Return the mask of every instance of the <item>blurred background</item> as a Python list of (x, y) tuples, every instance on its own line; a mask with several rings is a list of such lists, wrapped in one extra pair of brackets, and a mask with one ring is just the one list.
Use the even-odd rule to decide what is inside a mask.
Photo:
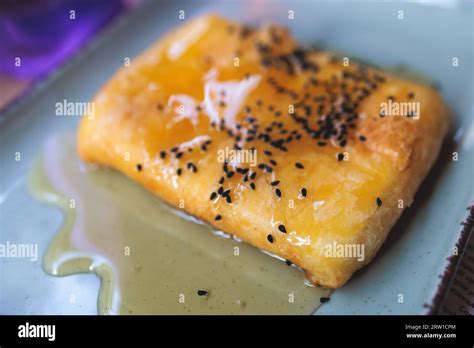
[[(133, 9), (147, 0), (0, 0), (0, 113), (5, 112), (8, 107), (27, 93), (39, 81), (62, 65), (101, 32), (121, 17), (127, 16)], [(394, 3), (418, 2), (424, 5), (442, 8), (455, 8), (471, 2), (473, 0), (401, 0), (399, 1), (387, 1)], [(265, 13), (268, 9), (263, 1), (256, 0), (252, 2), (252, 10), (247, 12), (247, 17)], [(225, 5), (237, 4), (240, 0), (222, 0)], [(192, 4), (197, 7), (203, 3), (198, 0)], [(306, 0), (317, 3), (322, 0)], [(344, 7), (344, 0), (339, 3)], [(376, 3), (385, 1), (372, 1)], [(168, 0), (160, 0), (164, 3)]]
[(127, 14), (142, 1), (140, 0), (107, 0), (103, 1), (91, 0), (1, 0), (0, 5), (0, 112), (5, 111), (15, 100), (20, 98), (36, 83), (63, 64), (89, 42), (92, 38), (103, 30), (114, 21)]

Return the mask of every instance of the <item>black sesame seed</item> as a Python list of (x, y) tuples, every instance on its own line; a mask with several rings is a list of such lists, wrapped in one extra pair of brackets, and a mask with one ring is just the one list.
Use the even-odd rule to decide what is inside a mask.
[(286, 260), (285, 262), (287, 266), (291, 266), (292, 264), (293, 263), (289, 260)]
[(304, 168), (303, 164), (302, 164), (298, 162), (296, 162), (295, 165), (296, 168), (300, 169), (304, 169)]
[(362, 135), (360, 135), (359, 138), (360, 141), (366, 141), (366, 137)]
[(178, 158), (178, 159), (182, 157), (183, 156), (183, 152), (180, 152), (176, 153), (176, 158)]
[(206, 290), (198, 290), (197, 292), (198, 296), (206, 296), (208, 295), (208, 291)]
[(278, 226), (278, 230), (283, 233), (287, 233), (285, 226), (282, 224)]
[(215, 218), (215, 219), (213, 220), (218, 221), (222, 219), (222, 217), (219, 213)]
[(378, 197), (377, 196), (376, 202), (378, 207), (380, 207), (382, 204), (382, 200)]
[(226, 195), (225, 198), (226, 198), (226, 202), (230, 204), (232, 201), (231, 197), (229, 196), (231, 195)]
[(255, 183), (251, 182), (250, 185), (250, 186), (254, 191), (256, 188)]
[(137, 164), (136, 167), (137, 171), (141, 171), (142, 169), (142, 165), (141, 164)]
[(193, 172), (197, 172), (197, 168), (192, 162), (188, 162), (187, 165), (188, 170), (191, 170)]
[(276, 180), (276, 181), (271, 182), (271, 186), (275, 186), (279, 184), (280, 182), (280, 180)]
[(274, 170), (271, 167), (263, 163), (259, 164), (258, 168), (268, 173), (270, 173)]
[(165, 151), (161, 151), (160, 154), (160, 156), (163, 160), (166, 156), (166, 152)]
[(342, 161), (344, 158), (344, 154), (342, 153), (338, 153), (337, 155), (337, 159), (338, 161)]
[(249, 169), (247, 168), (237, 168), (236, 171), (244, 175), (248, 173)]
[(210, 196), (210, 200), (214, 200), (217, 196), (217, 193), (216, 192), (212, 192)]
[(252, 117), (246, 117), (245, 120), (246, 121), (249, 123), (252, 123), (256, 121), (256, 119)]
[(180, 176), (182, 172), (182, 170), (183, 169), (179, 168), (177, 170), (177, 175)]
[(281, 197), (282, 194), (281, 193), (280, 189), (276, 189), (275, 192), (275, 194), (278, 196), (276, 197)]
[(268, 236), (267, 234), (267, 240), (271, 243), (273, 243), (274, 239), (273, 241), (273, 237), (270, 233)]
[(301, 191), (302, 196), (305, 197), (307, 196), (307, 192), (306, 188), (302, 188)]
[(231, 178), (234, 174), (234, 172), (233, 171), (229, 171), (226, 175), (227, 178)]

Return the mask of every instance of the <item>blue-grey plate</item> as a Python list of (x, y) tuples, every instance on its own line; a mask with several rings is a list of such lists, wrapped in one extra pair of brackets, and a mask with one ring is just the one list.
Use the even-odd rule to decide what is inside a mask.
[[(122, 65), (125, 57), (133, 57), (172, 27), (179, 25), (178, 10), (184, 10), (187, 18), (210, 10), (241, 20), (256, 22), (272, 20), (289, 26), (298, 39), (307, 44), (324, 43), (328, 48), (384, 66), (403, 64), (433, 79), (440, 87), (440, 92), (453, 110), (455, 119), (452, 131), (435, 166), (417, 194), (414, 204), (403, 215), (380, 252), (372, 263), (353, 277), (346, 286), (336, 291), (329, 302), (322, 306), (317, 314), (425, 314), (438, 289), (439, 282), (460, 235), (460, 224), (467, 216), (466, 207), (473, 202), (474, 91), (473, 86), (473, 3), (453, 0), (414, 2), (303, 1), (162, 1), (146, 2), (133, 13), (108, 30), (21, 103), (0, 117), (1, 147), (0, 243), (38, 243), (39, 259), (33, 262), (28, 259), (0, 258), (0, 313), (9, 314), (95, 314), (99, 280), (94, 275), (78, 275), (61, 278), (46, 276), (41, 267), (41, 256), (61, 223), (63, 217), (57, 209), (38, 203), (28, 195), (25, 178), (31, 163), (49, 134), (63, 130), (74, 130), (79, 120), (75, 117), (56, 117), (54, 111), (54, 104), (63, 100), (88, 101), (99, 87)], [(294, 12), (294, 20), (287, 18), (290, 10)], [(453, 161), (453, 152), (458, 153), (458, 161)]]

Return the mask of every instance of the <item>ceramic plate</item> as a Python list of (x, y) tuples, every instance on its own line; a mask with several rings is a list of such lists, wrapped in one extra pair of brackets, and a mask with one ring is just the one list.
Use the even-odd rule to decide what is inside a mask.
[[(63, 68), (0, 119), (1, 143), (0, 242), (38, 243), (40, 256), (36, 262), (26, 259), (0, 258), (0, 313), (8, 314), (95, 314), (99, 280), (93, 275), (78, 275), (61, 278), (46, 276), (41, 267), (41, 256), (63, 220), (59, 210), (33, 200), (28, 194), (25, 180), (29, 167), (49, 134), (76, 128), (79, 118), (57, 117), (54, 113), (54, 103), (64, 100), (88, 101), (99, 87), (122, 65), (125, 57), (133, 57), (171, 28), (180, 24), (177, 11), (184, 10), (187, 18), (211, 10), (233, 18), (255, 22), (270, 20), (289, 26), (298, 39), (309, 45), (316, 44), (386, 67), (402, 64), (433, 79), (440, 88), (440, 92), (453, 110), (455, 119), (452, 131), (435, 166), (417, 194), (415, 202), (403, 215), (373, 262), (353, 277), (346, 286), (335, 291), (330, 301), (321, 307), (316, 314), (418, 314), (427, 312), (426, 305), (431, 304), (453, 249), (460, 236), (460, 224), (467, 216), (466, 208), (473, 200), (474, 93), (473, 86), (473, 3), (449, 0), (415, 3), (336, 1), (325, 2), (315, 1), (222, 1), (213, 3), (204, 1), (162, 1), (146, 2), (130, 16), (125, 18), (104, 33)], [(294, 11), (294, 20), (288, 18), (289, 10)], [(457, 153), (457, 161), (453, 161), (453, 152)], [(70, 301), (73, 293), (76, 301)]]

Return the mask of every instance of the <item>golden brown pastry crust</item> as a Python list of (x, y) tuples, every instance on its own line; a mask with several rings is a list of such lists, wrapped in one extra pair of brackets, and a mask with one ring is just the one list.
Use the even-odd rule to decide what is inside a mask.
[[(215, 16), (205, 16), (185, 24), (153, 45), (127, 67), (123, 67), (99, 92), (94, 99), (96, 110), (95, 118), (83, 117), (78, 134), (78, 151), (83, 160), (112, 167), (122, 172), (171, 204), (255, 246), (287, 259), (304, 269), (312, 283), (334, 288), (342, 286), (356, 270), (370, 262), (405, 207), (411, 204), (416, 190), (434, 162), (448, 128), (450, 112), (438, 94), (430, 88), (371, 69), (362, 69), (351, 61), (348, 67), (328, 52), (310, 51), (299, 53), (295, 40), (282, 28), (267, 26), (259, 30), (243, 27)], [(224, 164), (218, 161), (218, 150), (232, 149), (236, 140), (226, 132), (230, 129), (237, 133), (236, 125), (251, 129), (244, 119), (251, 114), (262, 130), (276, 122), (284, 122), (280, 129), (277, 123), (270, 132), (273, 138), (282, 137), (281, 130), (288, 129), (287, 137), (295, 130), (301, 137), (284, 144), (287, 151), (272, 147), (262, 139), (247, 142), (243, 148), (256, 147), (258, 161), (273, 168), (271, 173), (252, 167), (257, 174), (254, 180), (244, 181), (245, 174), (237, 173), (224, 181), (224, 189), (230, 189), (231, 203), (219, 194), (211, 201), (210, 194), (218, 190)], [(305, 108), (297, 105), (298, 99), (311, 100), (331, 90), (323, 104), (323, 114), (329, 114), (331, 106), (339, 106), (343, 71), (362, 78), (347, 78), (347, 95), (356, 96), (351, 86), (366, 86), (369, 90), (352, 111), (358, 116), (352, 120), (342, 116), (348, 132), (338, 140), (333, 134), (328, 139), (312, 137), (293, 116), (306, 117), (316, 124), (322, 117), (315, 102), (307, 117)], [(398, 102), (417, 102), (421, 107), (420, 118), (400, 116), (380, 116), (381, 105), (391, 96)], [(358, 261), (356, 257), (329, 257), (326, 250), (333, 243), (340, 245), (364, 245), (364, 260)], [(221, 118), (226, 118), (225, 131), (218, 130)], [(377, 86), (372, 89), (363, 80), (364, 76)], [(295, 162), (303, 163), (304, 169), (295, 168)], [(337, 160), (342, 152), (349, 160)], [(219, 88), (226, 90), (229, 95), (217, 93)], [(237, 112), (226, 111), (238, 104)], [(188, 166), (189, 161), (196, 166), (197, 172)], [(295, 113), (288, 113), (290, 105), (295, 107)], [(210, 144), (201, 147), (207, 139), (213, 140)], [(306, 189), (306, 197), (301, 196), (302, 187)], [(182, 158), (175, 158), (178, 152), (183, 152)], [(211, 126), (217, 116), (218, 126)], [(239, 104), (238, 94), (245, 96)], [(278, 228), (284, 224), (286, 234)], [(275, 187), (269, 183), (281, 180)], [(290, 91), (299, 94), (296, 100)], [(272, 152), (272, 156), (265, 155), (265, 150)], [(160, 154), (163, 150), (166, 154), (164, 160)], [(211, 104), (199, 103), (206, 99)], [(275, 192), (278, 187), (281, 197)]]

